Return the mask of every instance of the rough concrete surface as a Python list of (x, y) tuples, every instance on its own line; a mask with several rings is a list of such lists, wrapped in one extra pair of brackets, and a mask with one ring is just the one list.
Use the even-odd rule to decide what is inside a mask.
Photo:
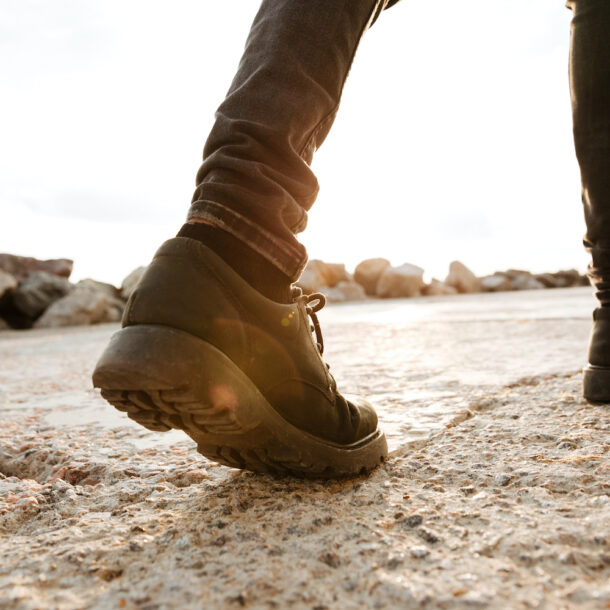
[(593, 301), (588, 288), (435, 298), (327, 307), (322, 316), (328, 359), (342, 388), (368, 394), (376, 404), (391, 447), (390, 460), (369, 476), (343, 481), (317, 482), (244, 473), (211, 463), (196, 453), (192, 441), (175, 431), (159, 436), (140, 428), (106, 405), (90, 385), (89, 372), (115, 326), (0, 333), (0, 608), (442, 608), (610, 608), (609, 407), (588, 405), (580, 396), (580, 368), (584, 360)]

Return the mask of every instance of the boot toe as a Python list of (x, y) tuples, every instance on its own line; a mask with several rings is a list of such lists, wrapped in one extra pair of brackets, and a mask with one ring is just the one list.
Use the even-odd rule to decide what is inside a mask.
[(349, 395), (345, 397), (349, 403), (356, 410), (357, 423), (355, 427), (355, 440), (359, 440), (368, 436), (377, 430), (378, 422), (378, 417), (376, 412), (372, 405), (366, 400), (359, 396)]

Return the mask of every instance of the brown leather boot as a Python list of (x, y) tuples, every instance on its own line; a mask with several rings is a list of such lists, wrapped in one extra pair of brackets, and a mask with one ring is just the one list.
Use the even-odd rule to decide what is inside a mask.
[(111, 404), (151, 430), (183, 429), (197, 443), (199, 452), (211, 459), (230, 466), (258, 471), (328, 477), (351, 475), (369, 471), (385, 459), (388, 450), (384, 434), (378, 429), (376, 412), (364, 399), (342, 397), (321, 356), (323, 345), (316, 313), (324, 304), (324, 295), (303, 295), (297, 288), (293, 304), (280, 304), (266, 298), (246, 282), (216, 254), (198, 241), (178, 236), (162, 245), (131, 297), (125, 311), (122, 330), (115, 333), (93, 372), (93, 384)]
[(589, 347), (588, 364), (583, 373), (583, 394), (586, 399), (592, 402), (599, 402), (603, 403), (610, 402), (610, 308), (600, 308), (594, 309), (593, 318), (593, 327)]

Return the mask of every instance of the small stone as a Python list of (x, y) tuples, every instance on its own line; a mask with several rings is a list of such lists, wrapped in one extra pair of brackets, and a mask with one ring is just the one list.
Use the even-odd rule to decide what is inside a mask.
[(441, 540), (439, 535), (431, 529), (424, 527), (420, 527), (417, 531), (418, 536), (427, 542), (433, 544), (438, 542)]
[(410, 553), (413, 558), (418, 559), (423, 559), (429, 556), (430, 555), (430, 551), (426, 548), (421, 546), (417, 546), (412, 548), (411, 547)]
[(494, 476), (494, 483), (498, 486), (504, 487), (505, 486), (513, 479), (512, 475), (505, 473), (499, 473)]
[(246, 606), (247, 602), (247, 597), (245, 593), (241, 593), (237, 595), (237, 596), (229, 598), (229, 601), (236, 603), (241, 606)]
[(413, 528), (419, 526), (423, 521), (423, 517), (419, 514), (412, 514), (404, 519), (402, 523), (409, 528)]
[(175, 546), (178, 550), (183, 550), (189, 547), (190, 545), (190, 540), (188, 536), (183, 536), (176, 541)]
[(404, 557), (400, 556), (396, 556), (392, 557), (388, 560), (386, 565), (389, 570), (394, 570), (400, 565), (404, 562)]
[(217, 538), (211, 543), (212, 545), (220, 547), (225, 545), (227, 541), (227, 540), (226, 536), (222, 535)]
[(105, 581), (109, 582), (121, 576), (123, 572), (122, 568), (102, 568), (97, 570), (96, 574)]
[(340, 566), (341, 562), (339, 557), (336, 553), (332, 552), (326, 552), (319, 557), (320, 561), (333, 568), (337, 568)]

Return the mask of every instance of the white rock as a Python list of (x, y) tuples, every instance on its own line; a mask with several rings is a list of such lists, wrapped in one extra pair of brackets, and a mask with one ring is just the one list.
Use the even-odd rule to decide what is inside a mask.
[(75, 285), (76, 290), (82, 289), (92, 291), (100, 292), (114, 299), (120, 297), (120, 290), (111, 284), (87, 278), (79, 281)]
[(331, 263), (326, 263), (320, 260), (312, 259), (307, 264), (296, 284), (298, 286), (302, 288), (305, 293), (309, 293), (319, 291), (324, 287), (334, 287), (341, 281), (347, 281), (351, 279), (343, 264)]
[(371, 259), (366, 259), (358, 264), (354, 272), (354, 280), (360, 284), (368, 295), (375, 295), (376, 291), (377, 283), (382, 273), (390, 266), (390, 262), (386, 259), (382, 258), (373, 258)]
[(544, 284), (528, 273), (524, 273), (516, 276), (512, 280), (512, 285), (515, 290), (536, 290), (545, 288)]
[(334, 302), (357, 301), (366, 299), (366, 294), (364, 288), (359, 284), (354, 281), (342, 281), (333, 287), (325, 287), (321, 289), (329, 302)]
[(480, 285), (482, 290), (488, 292), (496, 292), (513, 290), (513, 284), (509, 278), (501, 274), (497, 274), (480, 278)]
[(378, 281), (376, 291), (377, 296), (384, 298), (397, 298), (418, 296), (424, 285), (423, 278), (424, 269), (416, 266), (406, 263), (398, 267), (387, 267), (381, 275)]
[(105, 322), (115, 322), (121, 319), (123, 308), (123, 301), (112, 293), (118, 291), (113, 286), (89, 280), (83, 280), (77, 284), (72, 292), (51, 304), (34, 325), (35, 328), (44, 328), (94, 324)]
[(459, 293), (472, 293), (479, 292), (481, 288), (479, 279), (475, 276), (473, 272), (462, 263), (458, 261), (452, 261), (449, 268), (449, 273), (445, 281), (445, 283), (456, 288)]

